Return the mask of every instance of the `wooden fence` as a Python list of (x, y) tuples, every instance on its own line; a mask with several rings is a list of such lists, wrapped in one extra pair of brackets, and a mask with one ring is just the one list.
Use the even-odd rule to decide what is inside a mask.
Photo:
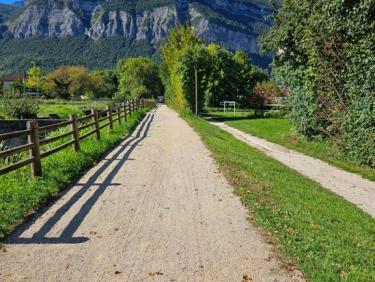
[[(91, 110), (91, 114), (79, 118), (75, 115), (71, 115), (69, 120), (58, 124), (42, 127), (38, 127), (37, 121), (28, 121), (26, 130), (12, 132), (4, 134), (0, 134), (0, 141), (20, 137), (28, 137), (28, 141), (26, 145), (19, 146), (5, 151), (0, 151), (0, 160), (29, 150), (29, 158), (17, 162), (0, 168), (0, 175), (2, 175), (18, 169), (27, 165), (31, 165), (31, 171), (33, 176), (42, 176), (42, 170), (41, 159), (49, 156), (69, 146), (76, 152), (80, 150), (80, 141), (90, 136), (95, 135), (96, 139), (100, 139), (100, 131), (108, 126), (110, 132), (112, 131), (114, 122), (121, 124), (123, 119), (125, 123), (129, 115), (133, 112), (140, 109), (140, 107), (144, 107), (145, 100), (132, 100), (125, 103), (120, 104), (116, 107), (109, 106), (103, 111)], [(48, 133), (69, 126), (70, 130), (60, 135), (40, 140), (40, 133)], [(71, 140), (63, 144), (46, 151), (40, 150), (44, 146), (55, 142), (70, 136)], [(81, 135), (81, 131), (91, 129)]]

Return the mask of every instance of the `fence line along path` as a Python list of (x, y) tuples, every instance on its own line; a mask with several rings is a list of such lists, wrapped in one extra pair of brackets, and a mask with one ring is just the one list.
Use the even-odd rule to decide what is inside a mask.
[[(29, 152), (29, 157), (0, 168), (0, 176), (16, 170), (27, 165), (31, 165), (31, 172), (34, 177), (42, 175), (42, 159), (71, 146), (76, 153), (80, 150), (80, 141), (81, 141), (93, 135), (99, 140), (101, 131), (108, 126), (110, 133), (113, 129), (113, 123), (117, 121), (120, 125), (123, 119), (125, 123), (129, 115), (138, 110), (146, 104), (144, 100), (136, 99), (120, 104), (115, 107), (107, 106), (107, 109), (103, 111), (91, 110), (91, 114), (81, 117), (75, 115), (71, 115), (68, 121), (44, 127), (39, 127), (37, 121), (27, 121), (27, 130), (18, 131), (2, 134), (0, 134), (0, 141), (6, 140), (19, 137), (28, 137), (27, 144), (3, 151), (0, 151), (0, 160), (5, 159), (24, 152)], [(41, 140), (40, 136), (41, 132), (46, 134), (69, 126), (70, 130), (59, 135)], [(42, 150), (43, 146), (51, 144), (68, 137), (71, 137), (69, 141), (45, 151)]]

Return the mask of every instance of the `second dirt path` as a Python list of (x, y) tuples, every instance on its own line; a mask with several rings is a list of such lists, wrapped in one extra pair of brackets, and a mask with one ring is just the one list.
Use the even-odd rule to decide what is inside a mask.
[(297, 171), (303, 175), (313, 180), (340, 196), (344, 198), (375, 218), (375, 182), (365, 179), (358, 175), (344, 171), (325, 162), (303, 154), (243, 132), (235, 128), (229, 126), (221, 122), (211, 122), (231, 134), (236, 138), (261, 151), (267, 155), (279, 161), (285, 165)]

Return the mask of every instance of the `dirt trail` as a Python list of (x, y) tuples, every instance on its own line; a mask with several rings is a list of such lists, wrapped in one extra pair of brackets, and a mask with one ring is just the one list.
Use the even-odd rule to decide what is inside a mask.
[(229, 126), (221, 122), (211, 122), (233, 135), (236, 138), (263, 152), (267, 155), (279, 161), (309, 178), (315, 181), (340, 196), (344, 198), (375, 218), (375, 182), (367, 180), (356, 174), (347, 172), (322, 161), (286, 148), (251, 135)]
[(232, 190), (218, 170), (208, 152), (195, 132), (174, 112), (164, 106), (149, 114), (136, 131), (69, 190), (53, 205), (12, 235), (6, 245), (6, 252), (0, 255), (0, 281), (201, 281), (242, 281), (243, 277), (257, 281), (302, 281), (299, 271), (289, 272), (283, 269), (273, 253), (272, 246), (266, 243), (258, 230), (246, 220), (247, 214), (239, 199), (232, 194)]

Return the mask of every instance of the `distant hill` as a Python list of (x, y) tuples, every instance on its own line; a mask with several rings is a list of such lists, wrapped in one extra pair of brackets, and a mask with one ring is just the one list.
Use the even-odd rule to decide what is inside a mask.
[(233, 50), (242, 49), (249, 53), (256, 64), (266, 67), (270, 59), (259, 57), (258, 38), (259, 34), (265, 30), (269, 24), (264, 18), (272, 12), (269, 0), (109, 0), (26, 0), (23, 8), (7, 5), (0, 5), (0, 73), (9, 73), (27, 68), (33, 60), (47, 69), (51, 69), (61, 64), (84, 64), (91, 68), (113, 67), (117, 59), (125, 56), (144, 55), (157, 55), (158, 48), (168, 34), (168, 30), (175, 27), (179, 24), (189, 22), (194, 26), (198, 34), (210, 42), (220, 43)]

